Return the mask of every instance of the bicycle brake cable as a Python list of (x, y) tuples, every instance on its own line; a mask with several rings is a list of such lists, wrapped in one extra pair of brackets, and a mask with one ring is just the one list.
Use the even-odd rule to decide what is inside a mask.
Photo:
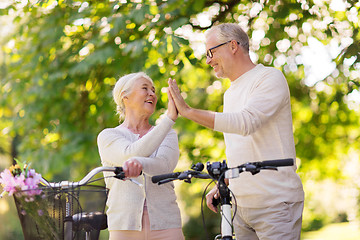
[(203, 226), (205, 233), (206, 239), (209, 239), (208, 233), (206, 228), (205, 219), (203, 208), (203, 200), (205, 199), (205, 195), (208, 188), (214, 181), (215, 183), (215, 181), (213, 178), (212, 181), (208, 184), (207, 185), (204, 190), (203, 193), (201, 203), (201, 212), (203, 224)]

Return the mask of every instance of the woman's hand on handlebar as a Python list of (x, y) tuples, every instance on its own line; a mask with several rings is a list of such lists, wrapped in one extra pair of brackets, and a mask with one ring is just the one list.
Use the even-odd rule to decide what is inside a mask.
[(213, 205), (213, 198), (218, 199), (219, 197), (219, 192), (217, 187), (215, 186), (206, 196), (206, 202), (209, 209), (216, 213), (218, 212), (218, 211), (217, 207)]
[(134, 177), (138, 177), (141, 174), (142, 170), (142, 165), (139, 161), (134, 158), (132, 158), (124, 162), (123, 166), (123, 170), (125, 174), (126, 177), (130, 178)]

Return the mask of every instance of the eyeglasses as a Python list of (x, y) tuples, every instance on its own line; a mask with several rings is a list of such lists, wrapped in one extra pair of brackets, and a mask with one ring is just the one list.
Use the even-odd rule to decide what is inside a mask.
[[(212, 58), (213, 56), (212, 50), (217, 48), (228, 43), (232, 41), (233, 40), (229, 40), (229, 41), (222, 43), (207, 50), (206, 55), (207, 57)], [(239, 44), (239, 42), (236, 43)]]

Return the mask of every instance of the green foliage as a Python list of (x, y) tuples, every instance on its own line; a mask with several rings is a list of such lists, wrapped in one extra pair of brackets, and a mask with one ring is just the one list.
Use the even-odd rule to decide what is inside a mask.
[[(292, 0), (268, 1), (209, 1), (205, 0), (169, 1), (95, 1), (49, 0), (24, 3), (9, 0), (9, 5), (0, 10), (0, 22), (11, 27), (11, 32), (0, 37), (0, 118), (0, 153), (11, 155), (19, 154), (19, 159), (29, 162), (47, 179), (58, 180), (77, 180), (92, 168), (100, 165), (96, 142), (96, 136), (101, 130), (118, 124), (111, 92), (113, 85), (120, 76), (135, 71), (145, 71), (153, 78), (159, 99), (157, 112), (152, 119), (152, 123), (166, 110), (167, 100), (165, 88), (169, 77), (175, 78), (186, 95), (186, 101), (193, 107), (215, 111), (222, 111), (222, 95), (229, 85), (229, 81), (216, 79), (202, 57), (196, 56), (187, 37), (174, 32), (179, 28), (189, 28), (192, 32), (200, 33), (218, 22), (238, 22), (245, 27), (252, 41), (251, 49), (257, 62), (280, 68), (287, 78), (291, 92), (295, 140), (299, 165), (299, 173), (304, 183), (329, 179), (347, 179), (343, 171), (350, 161), (359, 156), (359, 110), (351, 108), (347, 100), (349, 93), (359, 89), (360, 34), (359, 29), (359, 1), (347, 1), (345, 11), (336, 11), (330, 8), (330, 1), (296, 1)], [(180, 117), (175, 125), (179, 138), (181, 157), (178, 168), (184, 170), (195, 162), (218, 161), (225, 159), (225, 147), (221, 133), (212, 131)], [(306, 69), (301, 60), (301, 52), (309, 37), (315, 37), (325, 45), (335, 42), (343, 50), (332, 58), (337, 67), (334, 72), (312, 86), (305, 85)], [(199, 181), (191, 185), (183, 184), (179, 187), (186, 215), (191, 216), (185, 234), (192, 234), (191, 226), (201, 226), (199, 215), (200, 196), (204, 187)], [(313, 229), (317, 223), (332, 221), (323, 217), (327, 213), (314, 211), (314, 206), (317, 202), (308, 201), (307, 207), (312, 218), (305, 218), (306, 229)], [(210, 23), (203, 25), (197, 22), (197, 15), (210, 13)], [(257, 42), (253, 36), (261, 31), (265, 36)], [(281, 48), (281, 42), (289, 41), (288, 48)], [(350, 43), (343, 45), (344, 38)], [(353, 151), (356, 157), (349, 157)], [(359, 191), (359, 185), (352, 186)], [(220, 231), (212, 229), (211, 233)]]

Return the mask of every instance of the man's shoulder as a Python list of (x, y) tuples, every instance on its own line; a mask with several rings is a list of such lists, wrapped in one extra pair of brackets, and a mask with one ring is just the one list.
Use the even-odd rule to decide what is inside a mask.
[(282, 71), (274, 67), (270, 66), (265, 66), (262, 64), (258, 64), (257, 66), (259, 70), (260, 71), (264, 73), (271, 74), (278, 74), (283, 75), (283, 73), (281, 72)]
[(257, 80), (263, 82), (263, 81), (272, 82), (286, 82), (286, 79), (282, 71), (274, 67), (269, 66), (265, 66), (261, 64), (260, 67), (258, 64), (259, 69), (258, 71)]

